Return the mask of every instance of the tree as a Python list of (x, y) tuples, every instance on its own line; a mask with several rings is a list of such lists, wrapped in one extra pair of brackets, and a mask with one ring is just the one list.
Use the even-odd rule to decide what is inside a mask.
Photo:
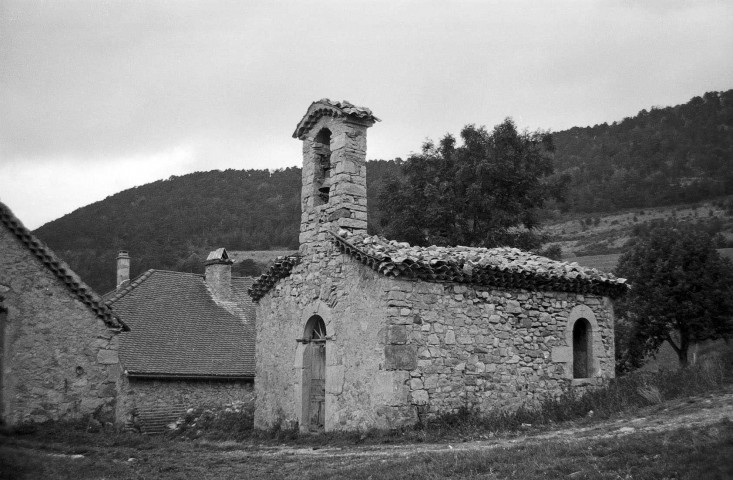
[(508, 118), (489, 132), (483, 127), (468, 124), (461, 132), (462, 145), (458, 146), (454, 137), (447, 133), (437, 146), (429, 141), (424, 144), (420, 154), (414, 154), (401, 165), (402, 177), (390, 179), (380, 193), (380, 204), (383, 208), (382, 225), (387, 236), (419, 245), (516, 246), (529, 249), (537, 249), (542, 240), (535, 230), (537, 226), (536, 211), (551, 197), (561, 198), (563, 182), (552, 182), (553, 166), (552, 154), (554, 150), (551, 135), (540, 132), (518, 132), (513, 121)]
[(632, 289), (617, 304), (617, 311), (631, 326), (626, 343), (631, 356), (630, 362), (638, 364), (640, 355), (653, 354), (667, 340), (677, 354), (681, 367), (688, 364), (688, 349), (691, 344), (708, 339), (727, 338), (733, 333), (733, 266), (729, 260), (720, 256), (710, 235), (689, 224), (666, 223), (657, 226), (638, 238), (632, 248), (619, 259), (616, 274), (629, 280)]

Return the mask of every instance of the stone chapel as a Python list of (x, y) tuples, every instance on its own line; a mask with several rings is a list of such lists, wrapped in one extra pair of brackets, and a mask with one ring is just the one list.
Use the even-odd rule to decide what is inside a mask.
[(595, 270), (552, 260), (513, 248), (417, 247), (367, 234), (366, 157), (366, 131), (378, 120), (369, 109), (325, 99), (312, 103), (292, 135), (303, 142), (302, 212), (299, 255), (279, 258), (253, 285), (249, 292), (256, 303), (256, 428), (297, 425), (303, 431), (393, 428), (464, 407), (481, 412), (536, 404), (544, 397), (557, 395), (570, 388), (582, 390), (605, 383), (614, 376), (614, 321), (611, 299), (626, 292), (626, 281)]

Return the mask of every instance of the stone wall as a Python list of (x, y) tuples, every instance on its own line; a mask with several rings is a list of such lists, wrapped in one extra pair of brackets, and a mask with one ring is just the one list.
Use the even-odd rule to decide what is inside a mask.
[[(582, 389), (601, 384), (614, 375), (613, 314), (608, 298), (564, 293), (478, 288), (461, 284), (416, 282), (384, 277), (336, 250), (329, 242), (323, 242), (321, 251), (307, 258), (260, 300), (257, 311), (256, 427), (266, 428), (278, 423), (301, 422), (302, 355), (304, 346), (296, 340), (302, 337), (306, 321), (316, 313), (325, 320), (328, 337), (326, 355), (326, 430), (383, 427), (414, 423), (421, 414), (432, 415), (465, 407), (478, 410), (512, 409), (524, 404), (533, 405), (546, 396), (555, 396), (570, 387)], [(592, 326), (593, 361), (591, 378), (572, 380), (572, 322), (585, 317)]]
[(206, 407), (226, 405), (239, 402), (252, 406), (254, 402), (254, 389), (252, 381), (240, 380), (187, 380), (132, 378), (125, 378), (120, 399), (120, 417), (127, 423), (132, 421), (134, 409), (149, 409), (167, 406), (200, 407)]
[[(514, 290), (495, 290), (458, 284), (394, 281), (386, 296), (388, 314), (386, 342), (387, 366), (400, 373), (405, 383), (403, 395), (422, 413), (431, 414), (453, 411), (463, 407), (484, 412), (495, 409), (515, 409), (522, 405), (537, 405), (542, 398), (556, 396), (569, 387), (583, 388), (603, 383), (614, 376), (613, 318), (609, 300), (601, 297), (554, 292)], [(572, 346), (573, 321), (586, 318), (592, 326), (592, 375), (586, 379), (573, 379)]]
[[(256, 398), (255, 425), (259, 428), (268, 428), (277, 424), (289, 426), (302, 422), (302, 385), (304, 345), (296, 341), (303, 337), (306, 323), (313, 315), (320, 315), (325, 322), (328, 340), (326, 344), (326, 373), (325, 430), (366, 428), (377, 425), (387, 427), (388, 421), (380, 407), (392, 403), (391, 394), (393, 372), (384, 371), (384, 345), (382, 339), (387, 317), (386, 309), (381, 308), (381, 295), (390, 285), (389, 280), (379, 276), (332, 250), (314, 255), (309, 261), (296, 266), (289, 277), (281, 280), (258, 304), (256, 319)], [(377, 384), (381, 386), (378, 392), (374, 390)]]
[(1, 416), (8, 424), (79, 418), (85, 415), (94, 415), (101, 420), (113, 422), (119, 376), (117, 332), (111, 330), (26, 248), (12, 233), (0, 224), (0, 294), (7, 312), (4, 316), (3, 335), (1, 384), (2, 394)]
[[(371, 122), (363, 123), (356, 119), (322, 117), (313, 127), (307, 137), (303, 141), (303, 180), (301, 194), (302, 212), (300, 234), (300, 253), (311, 253), (318, 249), (318, 242), (325, 239), (324, 230), (332, 228), (345, 228), (354, 232), (367, 230), (366, 159), (366, 131)], [(320, 205), (317, 194), (319, 161), (315, 148), (317, 134), (323, 129), (327, 129), (331, 132), (330, 143), (330, 197), (328, 203)]]

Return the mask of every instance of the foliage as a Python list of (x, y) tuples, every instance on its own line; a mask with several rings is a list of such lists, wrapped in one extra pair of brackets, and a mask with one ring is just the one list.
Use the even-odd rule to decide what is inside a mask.
[(540, 132), (519, 132), (511, 119), (507, 119), (489, 132), (483, 127), (468, 125), (461, 132), (462, 145), (457, 146), (455, 138), (448, 133), (437, 146), (430, 142), (425, 142), (421, 153), (412, 155), (401, 167), (403, 176), (389, 180), (380, 194), (380, 203), (384, 212), (382, 225), (389, 237), (419, 245), (518, 246), (531, 249), (538, 248), (542, 240), (532, 230), (539, 225), (536, 213), (548, 198), (558, 195), (559, 189), (547, 181), (553, 170), (551, 153), (554, 149), (551, 136)]
[(629, 357), (626, 362), (633, 366), (639, 364), (639, 354), (654, 354), (664, 341), (668, 341), (677, 354), (681, 365), (687, 366), (687, 353), (690, 343), (730, 336), (733, 331), (733, 266), (729, 260), (720, 256), (710, 235), (689, 225), (674, 223), (657, 224), (643, 236), (637, 238), (631, 249), (620, 258), (615, 272), (618, 276), (627, 278), (631, 284), (630, 292), (617, 303), (617, 313), (631, 324), (625, 326), (625, 336), (620, 345), (623, 354)]
[(552, 135), (558, 152), (554, 159), (558, 173), (569, 174), (572, 178), (564, 209), (575, 212), (593, 212), (688, 203), (733, 193), (733, 169), (730, 164), (733, 153), (733, 89), (723, 92), (709, 92), (700, 97), (695, 97), (685, 104), (667, 108), (653, 107), (649, 110), (641, 110), (635, 117), (625, 118), (621, 121), (589, 127), (575, 127)]

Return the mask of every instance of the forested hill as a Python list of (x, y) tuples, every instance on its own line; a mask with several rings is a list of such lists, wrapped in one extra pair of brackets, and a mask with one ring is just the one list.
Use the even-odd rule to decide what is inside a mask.
[(558, 172), (570, 174), (572, 180), (568, 194), (568, 207), (573, 212), (607, 212), (627, 208), (650, 207), (692, 202), (733, 193), (733, 89), (725, 92), (710, 92), (701, 97), (695, 97), (684, 105), (662, 108), (653, 107), (616, 123), (574, 128), (553, 134), (556, 150), (555, 165)]
[(115, 259), (118, 249), (128, 250), (132, 257), (131, 274), (135, 276), (149, 268), (200, 272), (207, 252), (221, 246), (235, 250), (264, 250), (272, 248), (297, 248), (300, 213), (301, 169), (293, 167), (272, 172), (265, 170), (235, 170), (200, 172), (179, 176), (129, 189), (77, 210), (38, 229), (35, 233), (68, 262), (73, 269), (98, 292), (114, 289)]
[[(235, 250), (295, 249), (299, 239), (301, 168), (292, 167), (284, 170), (235, 170), (199, 172), (156, 182), (127, 190), (75, 211), (38, 229), (35, 233), (63, 258), (97, 291), (104, 292), (114, 287), (114, 259), (119, 248), (129, 250), (132, 257), (132, 276), (151, 268), (200, 272), (207, 252), (220, 246)], [(570, 175), (567, 204), (558, 206), (571, 212), (612, 211), (625, 208), (648, 207), (702, 200), (733, 192), (733, 90), (720, 93), (708, 93), (683, 105), (641, 111), (637, 116), (616, 123), (574, 128), (554, 134), (556, 172)], [(401, 159), (372, 161), (367, 164), (370, 229), (377, 230), (380, 211), (377, 194), (388, 176), (400, 175)]]

